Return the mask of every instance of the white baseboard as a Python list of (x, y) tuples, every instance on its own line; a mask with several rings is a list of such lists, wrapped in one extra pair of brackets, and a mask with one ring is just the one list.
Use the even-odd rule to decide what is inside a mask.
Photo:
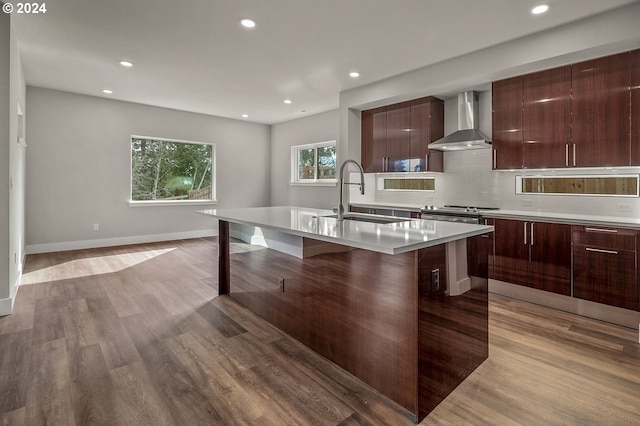
[(205, 230), (160, 234), (142, 235), (101, 239), (52, 243), (27, 245), (25, 249), (26, 254), (49, 253), (54, 252), (83, 249), (107, 247), (123, 245), (147, 243), (185, 239), (218, 236), (217, 228), (213, 230)]
[(13, 302), (14, 298), (8, 298), (4, 299), (0, 299), (0, 316), (3, 316), (11, 314), (12, 310)]
[(19, 273), (14, 284), (12, 293), (11, 297), (4, 299), (0, 299), (0, 316), (10, 315), (12, 312), (16, 297), (21, 278), (21, 273)]

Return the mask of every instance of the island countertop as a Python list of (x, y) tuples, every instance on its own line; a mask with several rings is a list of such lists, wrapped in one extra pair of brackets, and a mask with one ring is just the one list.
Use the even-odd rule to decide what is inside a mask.
[(340, 222), (334, 217), (328, 217), (334, 214), (329, 210), (287, 206), (241, 208), (233, 209), (211, 209), (198, 212), (223, 221), (274, 230), (289, 234), (392, 255), (403, 253), (487, 233), (493, 231), (493, 226), (480, 225), (428, 220), (399, 218), (400, 222), (384, 224), (347, 220)]

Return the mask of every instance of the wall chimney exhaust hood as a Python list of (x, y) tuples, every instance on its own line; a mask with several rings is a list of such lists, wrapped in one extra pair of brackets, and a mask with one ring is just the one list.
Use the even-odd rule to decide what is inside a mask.
[(447, 151), (481, 149), (491, 148), (491, 141), (488, 136), (478, 130), (477, 126), (479, 114), (478, 100), (479, 94), (473, 91), (469, 91), (458, 94), (458, 130), (444, 137), (429, 144), (427, 148), (436, 150)]

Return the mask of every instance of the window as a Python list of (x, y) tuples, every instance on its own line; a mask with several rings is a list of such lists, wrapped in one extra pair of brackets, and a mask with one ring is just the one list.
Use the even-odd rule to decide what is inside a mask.
[(336, 181), (336, 141), (328, 141), (313, 144), (292, 146), (292, 160), (291, 183), (296, 184), (315, 184), (319, 185), (326, 184), (335, 185)]
[(639, 176), (634, 174), (632, 175), (596, 175), (574, 176), (516, 176), (516, 194), (568, 195), (607, 196), (624, 196), (639, 197)]
[(133, 135), (131, 139), (131, 204), (172, 204), (213, 202), (215, 198), (215, 144), (194, 142), (140, 136)]
[(435, 191), (435, 177), (408, 178), (404, 177), (402, 178), (380, 178), (378, 188), (380, 189), (396, 191)]

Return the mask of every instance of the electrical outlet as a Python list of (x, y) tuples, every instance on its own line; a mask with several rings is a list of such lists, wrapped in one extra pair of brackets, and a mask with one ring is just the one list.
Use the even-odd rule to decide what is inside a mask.
[(99, 224), (97, 223), (96, 222), (93, 226), (93, 230), (95, 231), (99, 231)]
[(280, 277), (278, 278), (279, 286), (280, 291), (284, 293), (285, 289), (284, 284), (285, 286), (285, 279), (282, 277)]
[(533, 206), (533, 200), (531, 199), (523, 199), (522, 202), (522, 206), (526, 206), (530, 207)]
[(629, 212), (633, 211), (632, 204), (626, 203), (618, 203), (617, 206), (617, 210), (620, 211), (625, 212)]
[(440, 288), (440, 284), (439, 277), (440, 279), (439, 272), (439, 268), (438, 268), (431, 271), (431, 292), (437, 292)]

